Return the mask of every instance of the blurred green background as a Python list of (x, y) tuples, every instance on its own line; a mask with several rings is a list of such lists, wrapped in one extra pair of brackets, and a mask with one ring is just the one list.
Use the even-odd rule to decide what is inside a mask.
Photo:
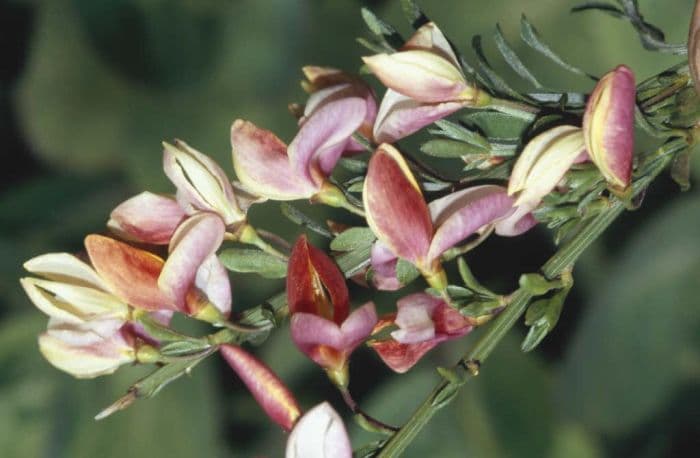
[[(269, 424), (236, 377), (216, 357), (196, 368), (191, 377), (170, 384), (155, 400), (141, 402), (99, 424), (91, 418), (145, 372), (140, 368), (122, 368), (113, 376), (80, 382), (52, 368), (39, 355), (35, 339), (47, 322), (20, 291), (21, 262), (48, 251), (79, 251), (85, 233), (102, 232), (109, 210), (140, 190), (173, 191), (161, 170), (160, 140), (177, 136), (216, 158), (231, 173), (228, 133), (231, 120), (243, 116), (289, 140), (296, 126), (285, 105), (305, 100), (298, 84), (302, 64), (320, 64), (356, 70), (363, 51), (354, 38), (365, 35), (359, 7), (368, 6), (408, 34), (397, 0), (17, 0), (0, 2), (2, 64), (0, 74), (0, 133), (3, 162), (0, 186), (0, 457), (281, 457), (285, 435)], [(406, 456), (468, 457), (696, 457), (700, 448), (700, 292), (700, 197), (696, 189), (682, 195), (666, 176), (653, 185), (641, 210), (624, 216), (583, 258), (575, 270), (576, 285), (556, 330), (533, 354), (518, 351), (524, 328), (515, 330), (486, 364), (480, 377), (424, 430)], [(472, 34), (484, 34), (487, 52), (498, 62), (490, 36), (497, 21), (512, 43), (517, 43), (519, 17), (524, 11), (556, 51), (588, 71), (599, 75), (620, 62), (634, 67), (640, 81), (680, 59), (643, 51), (631, 26), (599, 13), (568, 14), (578, 0), (425, 0), (420, 4), (465, 53)], [(366, 349), (354, 354), (352, 389), (366, 410), (389, 422), (402, 423), (437, 381), (434, 366), (451, 364), (473, 339), (474, 335), (438, 349), (405, 376), (394, 376)], [(535, 270), (554, 250), (541, 228), (516, 240), (493, 238), (467, 257), (482, 281), (502, 292), (514, 289), (519, 273)], [(291, 347), (287, 330), (281, 330), (256, 352), (290, 384), (305, 409), (327, 398), (346, 413), (322, 372)], [(670, 42), (684, 42), (693, 0), (639, 0), (647, 19), (664, 29)], [(234, 275), (234, 307), (239, 310), (254, 305), (281, 287), (279, 282), (260, 280), (251, 275)], [(562, 88), (590, 91), (590, 82), (567, 74), (519, 46), (543, 82)], [(270, 206), (252, 210), (254, 223), (280, 232), (290, 240), (299, 232)], [(351, 426), (355, 447), (374, 438)], [(354, 221), (341, 213), (331, 213), (340, 220)], [(357, 290), (358, 304), (368, 294)], [(379, 301), (386, 311), (394, 302)], [(638, 149), (653, 147), (641, 141)]]

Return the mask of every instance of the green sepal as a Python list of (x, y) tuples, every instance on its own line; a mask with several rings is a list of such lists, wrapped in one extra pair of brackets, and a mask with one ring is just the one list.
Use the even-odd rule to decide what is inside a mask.
[(257, 249), (241, 248), (229, 248), (224, 250), (219, 254), (219, 258), (225, 267), (229, 270), (242, 273), (256, 273), (265, 278), (269, 278), (273, 279), (286, 277), (287, 267), (287, 263), (279, 257), (270, 254)]
[(330, 246), (331, 250), (336, 251), (341, 251), (346, 252), (367, 247), (372, 245), (376, 239), (375, 235), (369, 228), (363, 227), (352, 227), (340, 233), (331, 241)]

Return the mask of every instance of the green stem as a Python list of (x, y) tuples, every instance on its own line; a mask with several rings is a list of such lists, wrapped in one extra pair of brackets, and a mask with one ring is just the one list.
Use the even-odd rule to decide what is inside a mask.
[[(526, 289), (520, 288), (511, 295), (509, 303), (505, 310), (496, 318), (474, 346), (452, 369), (459, 377), (441, 381), (428, 397), (417, 409), (411, 417), (384, 445), (375, 457), (397, 457), (409, 445), (437, 411), (449, 403), (457, 393), (459, 388), (479, 372), (473, 368), (478, 368), (525, 312), (532, 296)], [(603, 211), (557, 251), (542, 267), (542, 271), (547, 278), (555, 278), (571, 267), (582, 253), (596, 240), (625, 209), (624, 203), (614, 198), (610, 207)], [(672, 157), (667, 148), (663, 155), (645, 165), (642, 175), (633, 185), (633, 195), (638, 195), (669, 164)]]

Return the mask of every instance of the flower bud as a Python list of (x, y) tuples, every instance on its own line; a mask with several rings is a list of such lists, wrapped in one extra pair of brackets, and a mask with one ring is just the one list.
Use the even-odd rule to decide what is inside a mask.
[(634, 141), (634, 117), (636, 94), (634, 74), (628, 67), (621, 65), (602, 77), (597, 84), (588, 100), (583, 120), (583, 128), (585, 143), (590, 157), (606, 180), (615, 190), (622, 191), (629, 186), (631, 178)]
[(290, 391), (278, 377), (263, 363), (239, 347), (231, 345), (222, 345), (220, 349), (221, 354), (230, 366), (234, 370), (251, 392), (258, 403), (272, 420), (287, 431), (291, 430), (300, 415), (300, 410), (295, 399)]
[(310, 358), (325, 369), (334, 383), (341, 387), (348, 386), (348, 358), (352, 351), (368, 337), (377, 320), (374, 304), (368, 303), (349, 314), (349, 297), (345, 279), (335, 264), (326, 254), (309, 244), (305, 236), (301, 236), (295, 245), (289, 260), (287, 280), (287, 300), (291, 318), (291, 328), (292, 338), (297, 347)]
[(535, 137), (526, 145), (516, 162), (509, 180), (508, 195), (519, 194), (514, 206), (532, 209), (538, 206), (542, 199), (554, 189), (569, 169), (578, 159), (585, 150), (584, 134), (579, 127), (565, 125), (553, 128)]
[(287, 441), (285, 458), (352, 458), (352, 448), (349, 437), (341, 418), (329, 403), (325, 402), (314, 407), (301, 417), (292, 431)]
[(164, 142), (164, 170), (166, 174), (178, 189), (178, 198), (189, 214), (199, 210), (211, 211), (219, 214), (227, 226), (245, 220), (245, 214), (239, 208), (230, 182), (223, 170), (209, 157), (192, 148), (184, 142), (176, 140), (174, 145)]

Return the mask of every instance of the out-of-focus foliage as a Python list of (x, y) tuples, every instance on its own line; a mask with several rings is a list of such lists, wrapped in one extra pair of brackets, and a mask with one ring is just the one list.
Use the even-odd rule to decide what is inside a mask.
[[(165, 389), (155, 400), (144, 401), (98, 424), (91, 418), (143, 373), (137, 368), (122, 368), (115, 376), (78, 382), (50, 367), (37, 352), (36, 337), (46, 322), (19, 290), (22, 261), (47, 251), (80, 251), (83, 234), (102, 231), (111, 207), (142, 189), (171, 192), (161, 168), (160, 140), (179, 137), (212, 156), (231, 174), (228, 131), (233, 118), (245, 117), (290, 139), (296, 123), (286, 110), (287, 102), (303, 102), (300, 67), (306, 64), (331, 65), (355, 71), (365, 51), (353, 40), (364, 33), (359, 7), (368, 6), (394, 24), (403, 24), (398, 1), (320, 0), (14, 0), (0, 6), (5, 18), (18, 18), (17, 34), (4, 32), (3, 46), (22, 56), (13, 71), (1, 74), (2, 114), (3, 158), (20, 160), (27, 168), (2, 175), (13, 184), (0, 187), (0, 432), (0, 457), (166, 456), (280, 456), (285, 436), (268, 422), (242, 386), (215, 357)], [(406, 456), (477, 457), (522, 457), (683, 456), (683, 446), (697, 446), (700, 397), (700, 245), (697, 240), (700, 207), (695, 189), (683, 196), (664, 178), (651, 189), (641, 211), (626, 215), (576, 267), (576, 284), (554, 333), (535, 351), (524, 355), (517, 346), (523, 335), (508, 338), (454, 403), (431, 422)], [(632, 66), (640, 80), (678, 61), (677, 57), (644, 51), (630, 25), (600, 13), (567, 14), (580, 1), (424, 0), (421, 5), (468, 57), (471, 35), (483, 34), (485, 51), (498, 71), (509, 74), (490, 38), (497, 21), (510, 44), (515, 44), (523, 11), (559, 54), (588, 73), (601, 74), (620, 62)], [(475, 336), (447, 345), (404, 376), (391, 375), (368, 351), (359, 351), (353, 362), (353, 389), (367, 411), (389, 422), (402, 423), (439, 378), (431, 367), (452, 364)], [(469, 264), (484, 281), (505, 291), (514, 288), (519, 266), (534, 266), (552, 250), (542, 233), (523, 240), (493, 240), (468, 255)], [(344, 411), (324, 374), (295, 351), (284, 328), (256, 352), (289, 383), (305, 409), (327, 398)], [(638, 1), (649, 20), (666, 31), (668, 42), (684, 42), (692, 0)], [(566, 72), (520, 44), (514, 48), (543, 83), (563, 89), (590, 91), (592, 82)], [(234, 309), (249, 307), (281, 287), (279, 280), (262, 280), (251, 274), (234, 274)], [(286, 223), (274, 206), (253, 209), (252, 218), (263, 227), (276, 229)], [(350, 429), (356, 446), (375, 438), (354, 427)], [(368, 297), (358, 289), (357, 304)], [(387, 301), (379, 305), (386, 311), (394, 304)]]

